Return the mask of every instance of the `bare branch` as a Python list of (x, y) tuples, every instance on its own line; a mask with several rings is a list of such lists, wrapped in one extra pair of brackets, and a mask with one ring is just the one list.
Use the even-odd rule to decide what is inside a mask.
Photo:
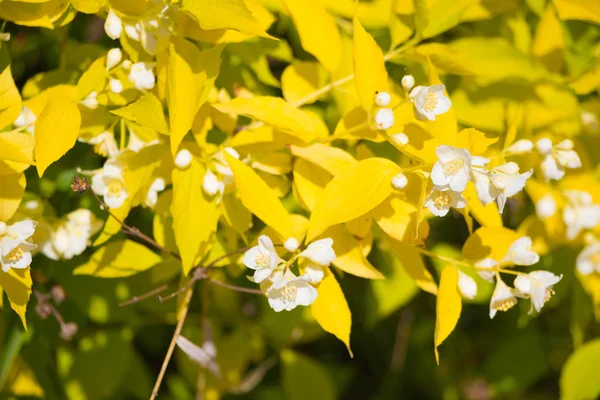
[(121, 307), (137, 303), (138, 302), (158, 294), (160, 293), (168, 288), (168, 284), (164, 284), (144, 294), (137, 296), (135, 296), (128, 300), (119, 304), (120, 308)]

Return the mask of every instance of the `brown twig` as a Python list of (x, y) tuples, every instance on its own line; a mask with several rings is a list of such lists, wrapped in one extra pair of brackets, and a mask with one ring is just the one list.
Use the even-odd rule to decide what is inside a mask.
[(76, 323), (72, 322), (66, 322), (58, 310), (52, 302), (53, 298), (52, 294), (42, 293), (34, 289), (33, 293), (36, 297), (38, 303), (36, 307), (36, 311), (40, 318), (46, 319), (51, 313), (60, 325), (60, 334), (61, 338), (67, 341), (72, 339), (72, 338), (77, 332), (78, 328)]
[(220, 281), (213, 280), (209, 278), (206, 278), (206, 282), (207, 281), (215, 285), (230, 289), (236, 291), (244, 293), (256, 294), (260, 295), (264, 295), (265, 294), (261, 291), (257, 289), (246, 288), (230, 284), (225, 283)]
[(180, 318), (178, 322), (166, 355), (162, 365), (161, 369), (154, 386), (150, 399), (151, 400), (155, 399), (158, 395), (159, 388), (163, 379), (168, 365), (173, 353), (178, 338), (180, 334), (188, 312), (192, 295), (194, 291), (190, 288), (188, 291), (184, 300), (183, 306)]
[(119, 304), (120, 308), (121, 307), (133, 304), (143, 300), (159, 293), (167, 289), (169, 285), (165, 284), (164, 284), (144, 294), (137, 296), (135, 296), (128, 300)]

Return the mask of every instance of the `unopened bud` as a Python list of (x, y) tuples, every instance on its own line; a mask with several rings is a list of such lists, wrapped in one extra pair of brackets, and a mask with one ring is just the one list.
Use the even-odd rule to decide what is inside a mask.
[(375, 117), (375, 123), (378, 129), (382, 130), (386, 130), (392, 127), (394, 124), (395, 119), (393, 110), (388, 108), (381, 108), (376, 112)]
[(541, 219), (546, 219), (551, 217), (555, 214), (557, 207), (554, 197), (550, 194), (542, 197), (535, 205), (537, 215)]
[(122, 92), (123, 90), (123, 86), (120, 80), (112, 78), (109, 81), (109, 86), (112, 93), (118, 94)]
[(298, 240), (292, 236), (285, 241), (284, 246), (285, 249), (290, 252), (293, 252), (297, 250), (300, 244)]
[(402, 78), (401, 83), (402, 85), (405, 90), (408, 91), (413, 88), (413, 87), (415, 84), (415, 80), (413, 76), (411, 75), (406, 75)]
[(530, 152), (533, 148), (533, 144), (532, 141), (526, 139), (522, 139), (515, 142), (505, 150), (506, 153), (517, 154), (521, 154)]
[(391, 95), (387, 92), (378, 92), (375, 98), (375, 102), (378, 107), (385, 107), (389, 105), (391, 101)]
[(190, 164), (193, 158), (193, 156), (190, 151), (186, 149), (183, 149), (177, 153), (174, 160), (175, 165), (180, 169), (186, 169)]
[(536, 147), (539, 152), (544, 155), (549, 153), (552, 149), (553, 143), (552, 145), (552, 141), (548, 138), (542, 138), (536, 142)]
[(474, 279), (460, 271), (457, 272), (459, 273), (458, 286), (459, 290), (462, 296), (468, 299), (472, 299), (476, 296), (477, 292), (477, 285)]
[(409, 143), (409, 139), (407, 135), (404, 133), (399, 133), (391, 136), (391, 139), (396, 145), (401, 146), (405, 146)]
[(408, 183), (407, 178), (403, 173), (398, 174), (392, 178), (392, 185), (395, 189), (399, 190), (405, 188), (407, 184)]
[(120, 48), (113, 48), (108, 51), (106, 63), (107, 63), (106, 68), (108, 70), (109, 70), (116, 66), (121, 61), (122, 57), (122, 53)]

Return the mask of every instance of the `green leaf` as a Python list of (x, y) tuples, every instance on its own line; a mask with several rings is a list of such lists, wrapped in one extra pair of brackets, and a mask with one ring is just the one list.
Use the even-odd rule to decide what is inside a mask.
[(317, 361), (292, 350), (286, 349), (281, 352), (283, 383), (283, 387), (289, 400), (304, 400), (308, 399), (331, 400), (336, 398), (335, 388), (326, 370)]
[(596, 399), (600, 394), (600, 381), (597, 377), (598, 367), (600, 363), (600, 339), (595, 339), (578, 348), (569, 358), (565, 364), (562, 371), (560, 380), (561, 394), (561, 399), (566, 400), (577, 400)]

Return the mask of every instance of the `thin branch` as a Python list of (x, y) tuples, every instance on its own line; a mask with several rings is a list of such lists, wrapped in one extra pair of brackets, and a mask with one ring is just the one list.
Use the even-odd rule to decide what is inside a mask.
[(135, 296), (128, 300), (119, 304), (120, 308), (121, 307), (133, 304), (153, 296), (158, 294), (167, 289), (169, 285), (165, 284), (164, 284), (160, 286), (147, 293), (137, 296)]
[(190, 287), (188, 291), (184, 300), (182, 311), (166, 355), (164, 360), (158, 377), (156, 381), (151, 395), (149, 400), (154, 400), (158, 396), (158, 392), (166, 371), (168, 365), (173, 353), (176, 343), (181, 331), (189, 310), (190, 302), (193, 292)]
[(256, 289), (247, 288), (229, 284), (219, 281), (213, 280), (209, 278), (206, 278), (206, 282), (207, 281), (213, 284), (236, 291), (245, 293), (263, 295), (265, 294), (260, 290)]
[(176, 291), (164, 297), (160, 296), (161, 295), (156, 296), (158, 300), (162, 303), (171, 299), (177, 296), (186, 290), (191, 288), (193, 285), (198, 279), (194, 275), (187, 283)]

